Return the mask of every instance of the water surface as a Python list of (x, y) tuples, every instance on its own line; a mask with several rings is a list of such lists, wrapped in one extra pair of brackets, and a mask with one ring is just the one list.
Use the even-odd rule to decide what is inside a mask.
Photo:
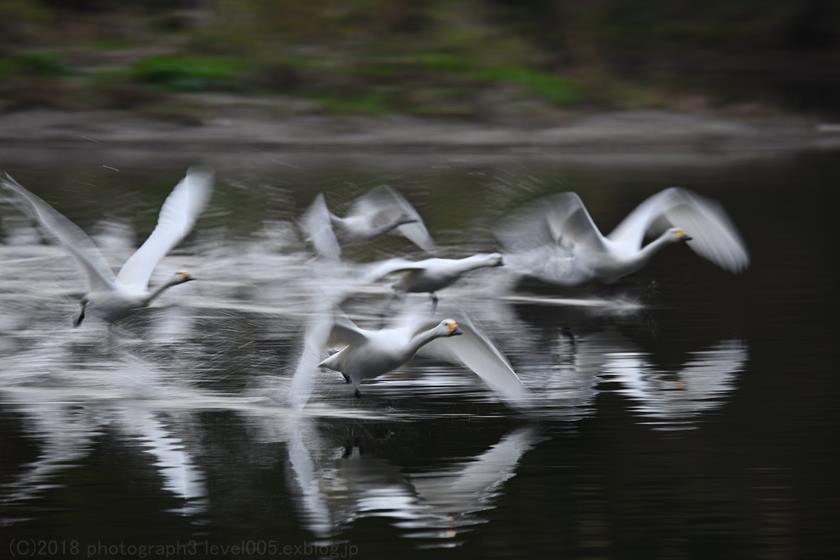
[[(837, 552), (838, 483), (833, 438), (840, 424), (835, 370), (836, 252), (829, 195), (840, 179), (838, 153), (696, 161), (554, 160), (544, 157), (274, 155), (202, 157), (176, 154), (151, 160), (102, 151), (71, 158), (44, 152), (3, 162), (16, 178), (88, 231), (117, 267), (154, 225), (160, 202), (190, 163), (214, 164), (218, 172), (214, 200), (193, 234), (159, 266), (153, 281), (185, 268), (200, 280), (168, 291), (155, 306), (122, 323), (115, 341), (95, 319), (71, 328), (81, 285), (70, 260), (10, 205), (0, 206), (0, 505), (2, 538), (79, 542), (83, 553), (106, 557), (95, 544), (254, 543), (248, 557), (268, 556), (269, 543), (326, 547), (304, 554), (424, 557), (431, 553), (467, 557), (636, 557), (640, 558), (827, 557)], [(754, 261), (746, 275), (730, 276), (682, 247), (669, 248), (641, 272), (615, 285), (561, 291), (529, 282), (505, 299), (488, 289), (498, 271), (485, 271), (440, 294), (442, 312), (468, 313), (502, 349), (534, 396), (526, 410), (510, 408), (462, 368), (421, 358), (371, 384), (357, 400), (338, 374), (322, 372), (304, 415), (288, 409), (288, 394), (305, 327), (323, 288), (343, 283), (342, 272), (316, 267), (294, 221), (319, 190), (338, 211), (366, 188), (390, 183), (414, 203), (448, 257), (494, 249), (493, 224), (513, 207), (547, 193), (578, 191), (605, 231), (648, 195), (676, 184), (720, 200), (741, 229)], [(368, 288), (349, 302), (346, 310), (367, 324), (375, 323), (389, 293), (385, 286)], [(389, 237), (345, 254), (354, 263), (396, 255), (420, 255), (400, 238)]]

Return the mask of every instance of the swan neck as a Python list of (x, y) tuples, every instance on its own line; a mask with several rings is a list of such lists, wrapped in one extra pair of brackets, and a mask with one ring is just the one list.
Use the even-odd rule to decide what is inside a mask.
[(146, 304), (148, 305), (158, 297), (165, 291), (175, 285), (182, 283), (183, 282), (177, 277), (161, 285), (152, 292), (147, 299)]
[(409, 344), (411, 355), (414, 355), (419, 349), (433, 340), (442, 336), (438, 333), (436, 328), (434, 328), (421, 332), (415, 335), (411, 340)]
[(640, 264), (645, 264), (657, 253), (665, 247), (669, 242), (669, 233), (666, 231), (656, 239), (648, 244), (639, 251), (637, 259)]
[(481, 268), (494, 266), (494, 264), (487, 255), (475, 255), (463, 258), (460, 262), (460, 267), (462, 272), (466, 272)]

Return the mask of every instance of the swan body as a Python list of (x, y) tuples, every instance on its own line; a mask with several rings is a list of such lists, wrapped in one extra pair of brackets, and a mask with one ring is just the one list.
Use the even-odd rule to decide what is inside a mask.
[(168, 252), (190, 232), (198, 216), (206, 205), (212, 190), (212, 173), (191, 168), (163, 203), (156, 228), (139, 249), (127, 260), (118, 274), (114, 275), (102, 254), (83, 231), (37, 196), (27, 190), (7, 174), (0, 184), (18, 198), (24, 209), (36, 219), (71, 254), (85, 274), (88, 290), (81, 300), (81, 310), (73, 325), (79, 326), (88, 311), (108, 322), (114, 322), (149, 304), (169, 288), (193, 280), (192, 276), (185, 272), (177, 272), (172, 279), (153, 290), (149, 289), (148, 284), (155, 267)]
[(408, 314), (400, 318), (395, 326), (377, 330), (362, 329), (348, 319), (338, 319), (334, 323), (328, 344), (342, 348), (317, 365), (342, 373), (348, 383), (353, 383), (357, 397), (360, 383), (387, 373), (405, 364), (420, 350), (437, 358), (462, 364), (475, 373), (492, 389), (508, 401), (519, 402), (527, 393), (519, 378), (506, 359), (487, 337), (466, 318), (459, 324), (451, 318), (435, 323), (419, 315)]
[(407, 326), (403, 326), (378, 330), (364, 330), (347, 320), (334, 324), (333, 333), (338, 339), (350, 343), (318, 365), (342, 373), (358, 389), (358, 385), (364, 380), (374, 378), (393, 370), (409, 361), (421, 347), (437, 338), (455, 336), (463, 334), (455, 320), (447, 319), (431, 328), (420, 330)]
[(373, 266), (366, 276), (367, 281), (374, 281), (393, 274), (401, 274), (401, 278), (391, 286), (396, 293), (428, 293), (432, 296), (433, 305), (437, 304), (436, 292), (455, 283), (464, 275), (470, 272), (481, 268), (503, 266), (503, 256), (497, 252), (488, 254), (478, 254), (460, 259), (433, 258), (414, 262), (403, 259), (392, 259)]
[[(637, 207), (606, 237), (600, 232), (577, 194), (565, 193), (544, 198), (516, 213), (502, 225), (497, 235), (508, 251), (507, 261), (520, 272), (558, 285), (573, 286), (593, 280), (612, 283), (643, 268), (653, 256), (669, 245), (685, 244), (699, 255), (731, 273), (742, 272), (749, 264), (749, 257), (744, 243), (723, 209), (717, 203), (682, 188), (669, 188), (654, 195)], [(653, 241), (643, 246), (645, 236), (659, 234)]]
[(334, 260), (340, 257), (342, 244), (355, 244), (365, 242), (384, 234), (395, 232), (404, 236), (426, 252), (434, 252), (435, 245), (419, 214), (402, 196), (389, 187), (383, 186), (370, 191), (356, 200), (344, 217), (340, 217), (329, 211), (323, 194), (318, 194), (301, 219), (301, 228), (320, 256)]

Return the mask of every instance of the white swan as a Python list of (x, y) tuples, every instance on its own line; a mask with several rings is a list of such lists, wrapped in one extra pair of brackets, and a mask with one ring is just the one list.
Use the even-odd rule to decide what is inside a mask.
[(193, 279), (187, 272), (179, 272), (169, 281), (150, 291), (148, 285), (152, 272), (160, 261), (192, 228), (198, 216), (206, 205), (212, 190), (212, 172), (190, 168), (163, 204), (156, 227), (144, 244), (126, 261), (117, 276), (113, 274), (104, 257), (91, 240), (81, 229), (38, 197), (27, 190), (6, 173), (0, 184), (25, 203), (23, 207), (51, 234), (57, 239), (74, 258), (86, 275), (88, 292), (81, 300), (81, 310), (74, 322), (74, 327), (82, 323), (87, 309), (105, 321), (112, 322), (139, 308), (147, 306), (166, 289)]
[[(682, 188), (669, 188), (654, 195), (637, 207), (607, 237), (601, 234), (577, 194), (569, 192), (544, 198), (516, 213), (501, 226), (497, 235), (508, 252), (506, 258), (509, 264), (520, 272), (551, 283), (570, 286), (593, 280), (614, 282), (641, 269), (655, 254), (668, 245), (686, 243), (694, 252), (733, 274), (740, 272), (749, 266), (749, 256), (740, 235), (719, 204)], [(642, 247), (645, 235), (662, 232), (656, 239)]]
[(386, 233), (397, 231), (425, 251), (434, 252), (435, 245), (419, 214), (405, 199), (390, 187), (382, 186), (372, 190), (357, 199), (343, 218), (331, 213), (327, 207), (323, 194), (318, 194), (313, 202), (301, 218), (301, 227), (318, 254), (329, 259), (338, 259), (341, 253), (341, 244), (351, 244), (364, 242)]
[(467, 273), (481, 268), (503, 266), (503, 256), (497, 252), (489, 254), (476, 254), (469, 257), (458, 259), (433, 258), (414, 262), (403, 259), (391, 259), (373, 266), (365, 276), (367, 281), (375, 281), (392, 274), (402, 274), (401, 279), (391, 286), (396, 293), (429, 293), (432, 299), (434, 310), (438, 300), (436, 292), (453, 284)]
[[(360, 395), (358, 387), (362, 381), (380, 376), (406, 363), (422, 348), (439, 358), (462, 364), (474, 372), (491, 388), (508, 401), (519, 402), (527, 393), (519, 378), (501, 352), (466, 318), (461, 326), (450, 318), (437, 323), (419, 315), (407, 314), (395, 325), (381, 330), (362, 329), (346, 318), (336, 318), (330, 337), (330, 345), (344, 347), (317, 365), (342, 373), (347, 383), (353, 383), (356, 396)], [(443, 337), (449, 340), (435, 342)]]

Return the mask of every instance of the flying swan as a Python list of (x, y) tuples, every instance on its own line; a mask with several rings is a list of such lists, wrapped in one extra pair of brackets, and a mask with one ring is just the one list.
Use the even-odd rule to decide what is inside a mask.
[(74, 258), (85, 273), (88, 292), (80, 299), (81, 310), (73, 325), (78, 327), (84, 319), (87, 310), (110, 323), (148, 305), (170, 287), (193, 280), (188, 272), (179, 272), (169, 281), (150, 291), (148, 285), (152, 272), (165, 255), (190, 232), (198, 216), (207, 204), (212, 190), (213, 174), (209, 170), (190, 169), (164, 202), (155, 229), (143, 244), (125, 263), (115, 277), (104, 257), (88, 236), (77, 226), (38, 197), (24, 188), (7, 174), (0, 180), (0, 184), (22, 201), (24, 210), (31, 214)]
[(380, 235), (396, 231), (425, 251), (430, 253), (435, 251), (435, 245), (419, 214), (401, 195), (388, 186), (382, 186), (374, 189), (360, 197), (353, 203), (345, 216), (341, 218), (328, 210), (323, 193), (319, 193), (300, 220), (301, 228), (320, 256), (335, 260), (339, 258), (341, 253), (341, 244), (355, 244), (368, 241)]
[[(652, 257), (666, 246), (684, 243), (699, 255), (731, 273), (743, 272), (749, 265), (748, 251), (736, 228), (718, 203), (684, 189), (675, 187), (666, 189), (650, 197), (633, 211), (606, 237), (600, 232), (577, 194), (569, 192), (543, 198), (517, 212), (500, 227), (497, 236), (506, 249), (506, 262), (519, 272), (557, 285), (572, 286), (595, 280), (612, 283), (643, 268)], [(654, 240), (643, 246), (644, 237), (651, 234), (658, 235)]]

